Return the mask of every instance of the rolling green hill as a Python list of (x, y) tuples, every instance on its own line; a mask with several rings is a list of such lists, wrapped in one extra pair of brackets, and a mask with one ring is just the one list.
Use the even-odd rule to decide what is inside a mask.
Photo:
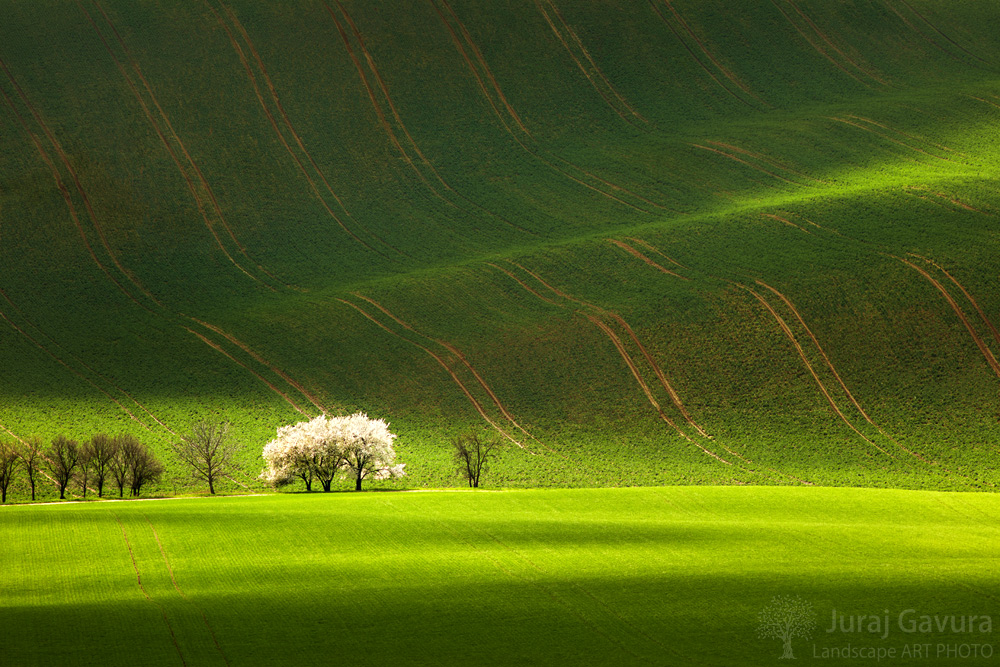
[(0, 437), (19, 438), (129, 431), (160, 449), (170, 469), (164, 492), (186, 485), (164, 447), (195, 418), (230, 419), (245, 444), (245, 484), (254, 485), (261, 447), (279, 426), (317, 414), (363, 410), (392, 422), (410, 486), (455, 484), (447, 438), (471, 427), (498, 432), (509, 444), (486, 482), (493, 485), (800, 484), (995, 489), (1000, 356), (997, 213), (1000, 209), (1000, 17), (990, 1), (634, 0), (619, 3), (422, 1), (395, 2), (43, 1), (4, 4), (0, 43)]

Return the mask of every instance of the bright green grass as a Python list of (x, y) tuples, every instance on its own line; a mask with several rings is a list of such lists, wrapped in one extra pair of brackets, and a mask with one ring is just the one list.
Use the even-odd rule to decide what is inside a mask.
[[(798, 596), (814, 605), (818, 625), (812, 639), (792, 642), (797, 655), (809, 663), (813, 650), (850, 644), (902, 650), (905, 644), (995, 644), (993, 634), (940, 632), (906, 635), (896, 625), (899, 613), (914, 608), (918, 615), (990, 615), (996, 624), (999, 575), (995, 563), (1000, 505), (994, 495), (880, 490), (675, 487), (671, 488), (481, 492), (322, 494), (5, 508), (0, 513), (0, 561), (4, 562), (0, 608), (3, 664), (148, 665), (201, 664), (261, 665), (364, 664), (697, 664), (701, 665), (772, 664), (781, 652), (781, 642), (757, 637), (758, 613), (777, 595)], [(845, 615), (891, 615), (890, 636), (827, 634), (833, 609)], [(129, 547), (148, 598), (139, 588)], [(985, 664), (939, 659), (935, 664)], [(889, 664), (924, 664), (898, 657)]]
[[(241, 483), (253, 486), (262, 447), (279, 426), (319, 413), (363, 410), (392, 422), (411, 487), (459, 484), (446, 455), (449, 437), (491, 421), (515, 438), (486, 481), (492, 485), (818, 484), (970, 490), (998, 488), (996, 394), (1000, 371), (997, 213), (1000, 209), (1000, 24), (991, 0), (879, 2), (681, 0), (611, 3), (353, 2), (319, 2), (0, 2), (0, 311), (0, 437), (88, 437), (96, 431), (130, 431), (160, 451), (170, 471), (157, 493), (191, 489), (166, 445), (198, 418), (230, 419), (243, 445)], [(623, 241), (681, 277), (668, 275), (610, 242)], [(635, 366), (632, 372), (613, 339), (586, 315), (606, 321)], [(918, 263), (940, 287), (898, 258)], [(744, 286), (770, 300), (772, 314)], [(352, 53), (380, 107), (374, 107)], [(796, 312), (757, 280), (781, 292)], [(682, 403), (678, 409), (658, 370)]]

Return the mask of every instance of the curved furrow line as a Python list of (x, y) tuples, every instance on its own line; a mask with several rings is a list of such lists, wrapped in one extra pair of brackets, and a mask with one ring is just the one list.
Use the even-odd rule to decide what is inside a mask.
[(483, 419), (501, 435), (515, 444), (520, 448), (533, 454), (520, 442), (498, 425), (486, 412), (482, 405), (473, 395), (449, 365), (437, 354), (429, 348), (411, 339), (404, 336), (388, 327), (356, 304), (346, 300), (337, 298), (340, 302), (356, 310), (363, 316), (388, 333), (401, 339), (419, 348), (429, 355), (445, 370)]
[(246, 370), (268, 386), (274, 392), (280, 396), (294, 408), (298, 412), (307, 417), (311, 416), (304, 410), (290, 397), (279, 389), (272, 383), (247, 365), (237, 359), (227, 351), (223, 347), (194, 330), (185, 326), (184, 329), (238, 365)]
[[(629, 325), (619, 314), (571, 296), (551, 286), (536, 274), (518, 264), (511, 263), (530, 275), (555, 294), (566, 300), (584, 306), (574, 312), (586, 318), (609, 338), (651, 404), (663, 420), (683, 437), (707, 454), (729, 465), (732, 464), (690, 437), (671, 419), (666, 415), (632, 357), (628, 352), (622, 340), (600, 317), (610, 318), (628, 334), (654, 372), (657, 379), (670, 398), (675, 407), (692, 427), (705, 439), (712, 439), (691, 417), (676, 391), (652, 356)], [(528, 290), (541, 298), (534, 290)]]
[(805, 21), (814, 32), (847, 62), (860, 72), (883, 85), (889, 84), (874, 74), (865, 67), (856, 62), (839, 48), (827, 35), (823, 33), (813, 20), (798, 7), (793, 0), (785, 0)]
[[(579, 37), (566, 22), (561, 13), (551, 0), (535, 0), (536, 6), (566, 51), (570, 58), (587, 79), (592, 87), (612, 110), (623, 120), (631, 125), (636, 126), (632, 118), (615, 104), (609, 94), (598, 83), (595, 76), (609, 89), (611, 94), (618, 99), (620, 104), (624, 105), (629, 113), (645, 123), (649, 122), (636, 112), (615, 89), (599, 69), (584, 47)], [(572, 37), (589, 62), (594, 73), (587, 69), (574, 52), (572, 47), (543, 6), (543, 1), (550, 6), (562, 24), (562, 28)]]
[(691, 268), (668, 256), (647, 242), (639, 238), (633, 237), (624, 237), (626, 240), (631, 241), (646, 248), (647, 249), (659, 255), (675, 266), (684, 269), (689, 269)]
[(167, 627), (173, 644), (181, 661), (182, 665), (186, 667), (187, 663), (182, 652), (176, 636), (163, 606), (157, 601), (150, 596), (142, 582), (141, 576), (133, 550), (125, 528), (117, 513), (113, 515), (120, 528), (130, 557), (131, 563), (137, 579), (137, 583), (139, 588), (146, 600), (157, 606), (161, 613), (163, 620)]
[(401, 326), (417, 335), (446, 349), (459, 359), (471, 374), (475, 377), (477, 381), (506, 419), (516, 428), (529, 437), (536, 440), (528, 431), (521, 426), (505, 407), (492, 389), (467, 359), (465, 355), (453, 345), (443, 340), (424, 334), (392, 313), (386, 308), (373, 299), (356, 292), (352, 292), (353, 296), (368, 302)]
[(928, 20), (925, 16), (918, 11), (906, 0), (898, 0), (925, 24), (946, 40), (961, 50), (968, 55), (985, 64), (990, 65), (994, 64), (982, 58), (973, 53), (954, 40)]
[(161, 541), (155, 528), (147, 516), (143, 514), (151, 530), (161, 554), (169, 575), (171, 581), (178, 594), (186, 601), (194, 606), (199, 612), (207, 629), (208, 629), (217, 650), (223, 659), (226, 665), (230, 664), (228, 659), (221, 647), (216, 636), (214, 629), (209, 622), (203, 610), (186, 596), (180, 587), (174, 575), (173, 570)]
[[(92, 0), (114, 34), (133, 70), (143, 85), (169, 132), (197, 177), (201, 187), (207, 195), (216, 218), (222, 226), (240, 254), (249, 262), (255, 265), (260, 272), (289, 289), (298, 290), (302, 289), (283, 282), (273, 273), (250, 257), (245, 246), (237, 238), (226, 218), (211, 186), (205, 177), (198, 163), (194, 160), (183, 141), (176, 131), (134, 56), (115, 25), (98, 0)], [(253, 275), (237, 264), (240, 269), (255, 281), (274, 291), (278, 291), (273, 286)]]
[(984, 323), (990, 331), (995, 341), (1000, 345), (1000, 331), (989, 318), (976, 300), (960, 282), (938, 263), (931, 259), (914, 253), (907, 253), (910, 255), (919, 258), (935, 267), (957, 286), (962, 293), (973, 306), (976, 310)]
[(124, 65), (115, 53), (92, 17), (79, 0), (75, 0), (83, 12), (129, 87), (167, 152), (184, 179), (206, 227), (214, 239), (218, 248), (235, 267), (253, 281), (266, 285), (258, 278), (254, 276), (235, 259), (225, 246), (221, 238), (210, 220), (206, 206), (191, 176), (184, 167), (173, 146), (160, 126), (135, 83), (129, 75)]
[(904, 137), (925, 143), (929, 145), (944, 151), (961, 155), (966, 156), (947, 146), (933, 142), (921, 136), (910, 134), (868, 118), (851, 114), (845, 114), (846, 117), (876, 126)]
[[(518, 231), (532, 235), (536, 234), (520, 226), (501, 215), (497, 214), (461, 193), (449, 184), (441, 175), (435, 166), (424, 154), (405, 124), (389, 92), (388, 87), (379, 70), (373, 57), (367, 47), (363, 36), (350, 15), (339, 0), (336, 0), (338, 7), (349, 25), (354, 36), (359, 45), (371, 72), (398, 126), (405, 136), (417, 157), (433, 175), (434, 179), (447, 191), (456, 197), (469, 204), (482, 213), (495, 219)], [(439, 195), (449, 205), (460, 210), (464, 210), (445, 196)]]
[[(950, 50), (940, 44), (917, 27), (892, 4), (889, 0), (885, 0), (886, 6), (897, 16), (902, 20), (904, 24), (926, 41), (955, 61), (965, 64), (969, 64)], [(978, 69), (984, 69), (977, 65), (971, 64)]]
[(500, 271), (516, 282), (527, 291), (543, 301), (554, 305), (558, 305), (556, 302), (542, 295), (505, 268), (493, 263), (488, 263), (486, 264)]
[(990, 367), (1000, 379), (1000, 364), (992, 352), (986, 345), (974, 328), (964, 312), (944, 286), (926, 271), (922, 268), (903, 258), (896, 256), (890, 256), (916, 271), (936, 288), (942, 295), (968, 331)]
[(779, 216), (775, 214), (762, 213), (761, 215), (762, 217), (772, 219), (780, 222), (788, 226), (793, 227), (807, 234), (811, 234), (811, 232), (784, 217)]
[(316, 173), (347, 218), (349, 218), (363, 230), (382, 243), (396, 252), (404, 255), (406, 254), (386, 242), (354, 218), (340, 197), (332, 187), (325, 173), (320, 167), (296, 130), (282, 104), (270, 75), (254, 43), (248, 33), (231, 8), (223, 4), (224, 10), (241, 34), (251, 53), (263, 77), (274, 103), (280, 114), (285, 125), (301, 151), (306, 157)]
[(925, 192), (938, 199), (945, 200), (968, 211), (989, 215), (986, 212), (976, 208), (954, 197), (950, 196), (945, 193), (931, 190), (925, 186), (905, 186), (904, 191), (917, 197), (936, 204), (944, 206), (941, 202), (916, 194), (918, 192)]
[(762, 304), (775, 320), (784, 334), (793, 345), (804, 365), (816, 383), (821, 392), (837, 416), (854, 432), (874, 448), (894, 460), (899, 460), (865, 435), (852, 423), (839, 407), (809, 361), (801, 345), (788, 325), (767, 300), (756, 291), (744, 285), (737, 283), (732, 283), (738, 287), (748, 292)]
[(666, 268), (649, 258), (642, 253), (631, 246), (619, 240), (609, 238), (607, 241), (617, 246), (629, 254), (633, 255), (647, 264), (655, 268), (661, 272), (686, 281), (690, 279)]
[[(4, 88), (0, 86), (0, 91), (8, 105), (18, 119), (23, 130), (28, 135), (42, 160), (48, 168), (67, 206), (72, 221), (81, 237), (84, 246), (92, 260), (111, 282), (126, 296), (138, 305), (145, 308), (111, 273), (98, 257), (88, 239), (84, 228), (69, 190), (63, 180), (58, 168), (45, 149), (37, 135), (30, 129), (27, 123)], [(13, 81), (12, 76), (2, 59), (0, 59), (0, 66)]]
[(670, 0), (663, 0), (664, 3), (678, 22), (685, 30), (698, 47), (715, 67), (730, 81), (745, 93), (766, 106), (772, 106), (765, 102), (759, 97), (732, 72), (718, 61), (704, 43), (697, 35), (680, 13), (675, 9)]
[[(204, 0), (207, 7), (212, 12), (218, 23), (222, 27), (239, 58), (249, 79), (258, 101), (280, 142), (295, 162), (317, 200), (339, 227), (354, 240), (373, 252), (378, 252), (358, 236), (344, 224), (328, 204), (311, 176), (306, 169), (298, 155), (292, 149), (279, 127), (276, 119), (266, 103), (254, 72), (242, 48), (231, 31), (229, 26), (208, 1)], [(222, 6), (231, 20), (236, 20), (227, 6)], [(272, 86), (272, 96), (277, 99)], [(299, 141), (300, 148), (304, 151), (301, 141)], [(249, 39), (244, 30), (244, 38)], [(258, 58), (258, 66), (263, 67)]]
[[(487, 101), (498, 121), (507, 133), (519, 147), (557, 173), (582, 186), (627, 207), (647, 214), (651, 212), (600, 188), (567, 171), (542, 155), (540, 149), (529, 146), (513, 129), (486, 88), (479, 71), (468, 56), (464, 45), (443, 13), (434, 5), (439, 17), (451, 36), (452, 40), (473, 76), (477, 81), (481, 93)], [(628, 195), (662, 210), (666, 207), (628, 189), (606, 180), (559, 156), (552, 156), (567, 165), (567, 166), (623, 195)], [(483, 68), (489, 73), (488, 67), (482, 57), (465, 27), (444, 0), (435, 0), (442, 2), (450, 11), (472, 51), (476, 54)], [(489, 74), (495, 89), (513, 118), (520, 124), (520, 120), (507, 101), (499, 87)], [(530, 140), (531, 134), (522, 125), (522, 129)]]
[(715, 153), (731, 160), (737, 162), (774, 178), (796, 186), (805, 187), (813, 187), (815, 186), (800, 183), (789, 179), (741, 158), (716, 148), (701, 145), (690, 142), (690, 146)]
[(724, 90), (731, 96), (743, 104), (751, 108), (755, 108), (754, 105), (747, 101), (737, 94), (722, 82), (710, 68), (701, 60), (674, 26), (672, 22), (662, 13), (655, 0), (649, 0), (649, 4), (660, 19), (668, 28), (677, 40), (684, 48), (695, 62)]
[(706, 141), (711, 145), (733, 151), (761, 161), (773, 167), (808, 179), (820, 183), (829, 184), (829, 182), (814, 177), (801, 171), (792, 168), (760, 153), (756, 152), (727, 143), (716, 141)]
[(843, 118), (835, 117), (827, 117), (828, 119), (851, 126), (876, 135), (888, 141), (940, 160), (954, 163), (955, 161), (945, 157), (939, 156), (904, 142), (865, 126)]
[(447, 0), (439, 0), (455, 21), (459, 29), (493, 88), (502, 104), (523, 133), (529, 137), (533, 136), (504, 94), (481, 52), (465, 25), (454, 11)]
[(833, 58), (802, 29), (792, 18), (778, 3), (777, 0), (771, 0), (772, 4), (814, 50), (843, 72), (863, 86), (870, 88), (870, 85), (848, 70), (841, 64)]
[(295, 389), (319, 410), (322, 414), (326, 414), (326, 408), (311, 394), (306, 390), (304, 386), (274, 364), (264, 358), (239, 339), (219, 327), (194, 317), (183, 315), (180, 315), (200, 325), (225, 338), (238, 347), (260, 364), (266, 367), (277, 375), (289, 385)]
[(0, 288), (0, 297), (8, 303), (32, 329), (45, 338), (53, 345), (60, 349), (88, 371), (134, 403), (136, 406), (167, 431), (176, 436), (176, 432), (171, 429), (150, 410), (131, 395), (108, 378), (71, 352), (67, 350), (53, 338), (31, 321), (9, 297), (4, 290)]

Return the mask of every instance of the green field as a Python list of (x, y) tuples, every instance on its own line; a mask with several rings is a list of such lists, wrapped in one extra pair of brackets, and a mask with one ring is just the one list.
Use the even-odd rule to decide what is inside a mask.
[(245, 448), (239, 484), (258, 489), (259, 451), (279, 426), (318, 414), (363, 411), (392, 423), (411, 487), (459, 485), (448, 459), (447, 440), (470, 427), (494, 432), (510, 445), (486, 483), (504, 487), (700, 484), (824, 485), (995, 491), (1000, 343), (997, 214), (1000, 209), (1000, 18), (992, 1), (632, 0), (620, 3), (421, 1), (394, 3), (107, 0), (0, 2), (0, 436), (11, 440), (128, 431), (159, 451), (169, 470), (158, 494), (191, 489), (166, 446), (200, 417), (232, 421)]
[[(800, 664), (815, 661), (812, 653), (849, 644), (898, 651), (886, 664), (993, 664), (996, 660), (949, 659), (946, 651), (930, 660), (902, 658), (906, 646), (996, 645), (976, 621), (975, 632), (903, 632), (897, 623), (923, 616), (997, 616), (1000, 574), (995, 565), (1000, 528), (1000, 502), (994, 494), (848, 489), (675, 487), (671, 488), (287, 495), (3, 508), (0, 512), (0, 619), (0, 663), (12, 665), (248, 665), (395, 664), (775, 665), (782, 642), (758, 637), (758, 614), (777, 596), (798, 596), (812, 605), (817, 623), (811, 639), (792, 640)], [(827, 632), (834, 608), (843, 615), (890, 615), (889, 634)], [(875, 664), (854, 659), (823, 664)]]

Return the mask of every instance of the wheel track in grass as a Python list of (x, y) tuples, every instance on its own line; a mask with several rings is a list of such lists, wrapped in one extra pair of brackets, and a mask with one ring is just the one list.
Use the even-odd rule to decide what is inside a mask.
[[(988, 486), (995, 486), (987, 482), (979, 482), (964, 474), (952, 470), (936, 461), (928, 459), (924, 456), (908, 448), (887, 432), (867, 414), (849, 390), (823, 349), (815, 336), (791, 301), (785, 297), (779, 292), (762, 281), (755, 279), (757, 283), (775, 293), (786, 305), (806, 331), (819, 353), (830, 370), (851, 402), (868, 423), (872, 425), (879, 433), (902, 451), (934, 469), (943, 471), (945, 477), (959, 477), (963, 483), (971, 486), (978, 487), (984, 484)], [(846, 236), (835, 230), (829, 229), (810, 220), (802, 218), (809, 224), (819, 230), (834, 234), (844, 241), (860, 245), (870, 246), (875, 244), (856, 240)], [(906, 261), (877, 247), (873, 252), (883, 257), (905, 262)], [(794, 225), (798, 230), (809, 233), (798, 225)], [(744, 289), (749, 290), (744, 285), (737, 285)], [(971, 294), (967, 297), (973, 301)], [(921, 257), (930, 263), (932, 261)]]
[(338, 301), (357, 311), (363, 316), (388, 333), (405, 341), (421, 349), (435, 360), (449, 375), (481, 417), (504, 438), (512, 442), (522, 449), (531, 453), (525, 446), (505, 430), (488, 415), (482, 405), (475, 397), (450, 366), (446, 363), (442, 357), (429, 348), (403, 335), (387, 326), (358, 305), (345, 299), (337, 298)]
[(714, 153), (741, 164), (779, 180), (800, 187), (815, 187), (813, 186), (804, 184), (791, 180), (742, 158), (719, 149), (690, 142), (690, 146)]
[[(947, 41), (968, 55), (987, 65), (993, 65), (993, 63), (982, 58), (973, 53), (954, 40), (928, 20), (925, 16), (918, 11), (906, 0), (897, 0), (918, 18), (922, 22)], [(887, 0), (886, 3), (892, 9), (891, 3)], [(892, 10), (899, 15), (895, 9)], [(910, 23), (904, 19), (904, 22)]]
[(773, 167), (816, 182), (829, 185), (829, 182), (816, 178), (757, 152), (727, 143), (716, 141), (705, 142), (721, 149), (726, 149), (761, 161)]
[[(248, 261), (253, 263), (241, 242), (237, 239), (223, 213), (213, 191), (169, 119), (135, 58), (110, 17), (97, 0), (91, 0), (116, 38), (118, 44), (125, 55), (124, 59), (140, 81), (167, 130), (163, 130), (135, 82), (129, 74), (123, 59), (118, 56), (93, 17), (80, 0), (75, 0), (111, 58), (183, 178), (205, 224), (215, 241), (218, 248), (236, 268), (254, 282), (273, 291), (277, 291), (274, 286), (251, 273), (228, 250), (213, 223), (208, 211), (213, 210), (217, 221), (222, 226), (240, 254)], [(279, 282), (275, 276), (258, 263), (256, 268), (271, 279)], [(177, 152), (178, 148), (189, 165), (186, 170)], [(168, 133), (176, 144), (176, 149), (168, 137)], [(197, 184), (188, 169), (193, 172), (197, 179)], [(293, 289), (291, 285), (281, 284), (285, 287)], [(199, 184), (204, 193), (199, 193)]]
[[(634, 127), (644, 128), (640, 125), (635, 125), (635, 118), (644, 124), (648, 124), (648, 120), (638, 113), (617, 90), (600, 69), (587, 50), (579, 36), (566, 21), (556, 4), (551, 0), (535, 0), (536, 6), (574, 63), (584, 75), (594, 89), (611, 109), (623, 120)], [(569, 42), (557, 26), (543, 5), (548, 5), (566, 33), (570, 36), (590, 65), (590, 70), (586, 67), (573, 50)], [(613, 102), (612, 97), (618, 100), (618, 106)], [(598, 80), (603, 84), (603, 88), (599, 85)]]
[[(583, 317), (608, 337), (641, 390), (660, 418), (683, 438), (706, 454), (727, 465), (734, 465), (687, 434), (677, 423), (666, 414), (621, 338), (602, 318), (609, 318), (623, 328), (653, 370), (658, 382), (668, 394), (674, 405), (689, 424), (704, 438), (711, 439), (689, 414), (666, 376), (630, 326), (621, 316), (613, 312), (569, 295), (552, 286), (537, 274), (519, 264), (509, 262), (514, 266), (532, 277), (558, 297), (580, 306), (572, 311)], [(565, 305), (545, 298), (507, 270), (500, 267), (495, 267), (512, 279), (536, 297), (565, 309)]]
[(174, 588), (180, 596), (197, 610), (202, 618), (204, 623), (210, 634), (216, 649), (223, 659), (226, 665), (230, 664), (228, 658), (219, 643), (214, 629), (211, 625), (203, 609), (190, 600), (180, 587), (175, 577), (166, 552), (155, 528), (147, 515), (142, 514), (151, 530), (160, 552)]
[[(939, 191), (934, 191), (925, 186), (904, 186), (904, 192), (911, 195), (940, 206), (948, 207), (939, 200), (945, 200), (968, 211), (989, 215), (985, 211), (978, 209), (956, 198)], [(933, 196), (935, 199), (918, 194), (920, 192), (925, 192)]]
[[(542, 155), (542, 149), (528, 145), (525, 140), (532, 140), (532, 135), (505, 97), (482, 55), (464, 24), (445, 0), (429, 0), (444, 25), (457, 49), (476, 81), (481, 93), (486, 99), (495, 116), (508, 135), (521, 149), (557, 173), (586, 188), (627, 207), (648, 214), (652, 212), (621, 197), (629, 196), (659, 209), (665, 209), (666, 207), (626, 188), (604, 179), (557, 155), (550, 159)], [(493, 88), (505, 109), (525, 136), (520, 136), (515, 132), (489, 92), (479, 71), (468, 54), (465, 43), (473, 53), (491, 82)], [(465, 41), (464, 43), (442, 10), (437, 6), (436, 2), (441, 2), (457, 25)], [(553, 160), (557, 160), (563, 163), (570, 169), (578, 171), (584, 178), (576, 176), (556, 164)], [(614, 191), (610, 192), (582, 179), (588, 178)]]
[[(171, 311), (139, 282), (132, 273), (123, 267), (102, 232), (101, 236), (103, 246), (118, 270), (141, 294), (150, 300), (154, 307), (143, 303), (117, 279), (98, 257), (87, 236), (72, 197), (60, 174), (58, 167), (45, 150), (39, 138), (29, 127), (5, 89), (0, 86), (0, 92), (28, 135), (45, 164), (49, 168), (87, 251), (92, 260), (115, 286), (120, 291), (134, 303), (148, 312), (175, 320), (179, 317), (189, 320), (193, 319)], [(18, 91), (23, 103), (30, 111), (54, 149), (61, 155), (61, 161), (73, 176), (79, 192), (86, 203), (86, 209), (95, 228), (101, 229), (99, 219), (86, 194), (71, 162), (52, 131), (43, 120), (40, 113), (21, 88), (4, 62), (0, 60), (0, 66)], [(4, 316), (3, 319), (59, 363), (106, 395), (135, 420), (149, 430), (147, 425), (101, 387), (62, 360)], [(135, 399), (106, 379), (81, 360), (77, 361), (135, 403), (155, 421), (171, 433), (176, 434), (173, 430)], [(279, 373), (289, 384), (302, 391), (301, 387), (285, 374)], [(246, 350), (248, 349), (230, 336), (222, 334)], [(272, 365), (255, 356), (257, 360), (274, 369)], [(16, 307), (4, 293), (3, 298)], [(212, 329), (207, 323), (197, 321), (202, 325)], [(210, 344), (214, 349), (219, 349), (216, 345)]]
[[(266, 102), (251, 65), (242, 47), (231, 30), (229, 25), (208, 0), (204, 0), (204, 4), (211, 11), (217, 22), (226, 34), (246, 73), (259, 104), (282, 145), (291, 157), (308, 184), (314, 196), (334, 222), (348, 235), (367, 249), (388, 258), (385, 254), (371, 246), (347, 226), (333, 210), (321, 193), (319, 188), (300, 158), (292, 148), (278, 124), (277, 120)], [(295, 130), (281, 103), (269, 74), (249, 35), (230, 7), (220, 2), (224, 13), (241, 35), (266, 83), (271, 99), (279, 111), (285, 126), (297, 145), (323, 183), (326, 189), (349, 218), (353, 219), (341, 200), (331, 187), (327, 178), (305, 146), (301, 138)], [(354, 220), (361, 229), (374, 237), (381, 243), (386, 243)]]
[[(755, 108), (754, 105), (744, 99), (721, 81), (718, 77), (697, 55), (670, 20), (663, 14), (658, 5), (657, 0), (649, 0), (649, 5), (691, 57), (711, 78), (720, 87), (736, 100), (748, 107)], [(672, 7), (664, 1), (665, 4), (672, 9)]]
[(882, 85), (889, 85), (888, 83), (857, 62), (841, 50), (817, 25), (793, 0), (784, 0), (806, 23), (822, 41), (823, 41), (848, 63), (858, 71)]
[[(526, 575), (524, 569), (532, 569), (543, 575), (549, 574), (528, 559), (493, 536), (487, 531), (467, 525), (472, 530), (500, 546), (501, 553), (506, 552), (513, 562), (507, 562), (489, 549), (477, 544), (466, 534), (455, 530), (439, 516), (432, 514), (427, 514), (431, 519), (454, 539), (465, 544), (477, 555), (489, 561), (499, 570), (512, 579), (529, 585), (565, 609), (584, 625), (633, 658), (649, 664), (657, 664), (629, 648), (626, 644), (607, 633), (599, 625), (588, 618), (578, 604), (567, 599), (551, 586)], [(626, 621), (605, 603), (574, 582), (572, 586), (594, 601), (608, 614), (634, 633), (685, 660), (689, 659), (656, 640)], [(521, 563), (521, 572), (516, 572), (514, 563)], [(392, 503), (388, 503), (394, 510), (399, 511)]]
[(678, 278), (682, 280), (689, 281), (690, 279), (673, 271), (667, 269), (628, 244), (618, 240), (610, 238), (606, 240), (630, 254), (663, 273)]
[(868, 132), (880, 137), (885, 140), (936, 159), (952, 163), (956, 162), (948, 158), (937, 155), (894, 138), (888, 135), (856, 122), (844, 118), (829, 116), (828, 119), (833, 121), (851, 126), (866, 132)]
[(833, 58), (803, 30), (779, 4), (777, 0), (771, 0), (772, 5), (777, 9), (788, 22), (813, 49), (840, 70), (854, 80), (864, 86), (870, 88), (870, 85), (848, 70), (840, 63)]
[[(804, 485), (812, 485), (812, 483), (797, 477), (767, 466), (762, 466), (747, 458), (737, 451), (732, 449), (723, 443), (716, 443), (724, 449), (731, 455), (741, 460), (749, 466), (762, 467), (769, 472), (784, 478), (793, 480)], [(691, 279), (668, 271), (636, 251), (629, 253), (657, 269), (688, 281)], [(643, 240), (635, 238), (628, 238), (631, 240), (666, 258), (680, 268), (688, 268), (671, 259)], [(613, 239), (607, 239), (613, 244), (621, 246), (626, 245)], [(699, 429), (699, 434), (707, 438), (711, 437)], [(750, 468), (749, 472), (758, 472), (755, 468)], [(666, 383), (666, 379), (661, 377), (661, 382)], [(647, 356), (647, 361), (652, 362), (651, 358)]]
[(983, 322), (988, 328), (999, 347), (1000, 345), (1000, 331), (994, 323), (989, 318), (976, 300), (968, 290), (954, 276), (938, 263), (933, 260), (921, 255), (914, 253), (907, 253), (910, 255), (920, 259), (933, 266), (946, 276), (950, 281), (956, 285), (969, 302), (973, 305)]
[(953, 153), (965, 157), (969, 157), (964, 154), (960, 153), (949, 147), (929, 140), (918, 135), (914, 135), (889, 126), (869, 118), (852, 114), (845, 114), (846, 117), (872, 125), (876, 126), (904, 137), (924, 143), (946, 152)]
[[(422, 151), (404, 122), (391, 96), (387, 85), (356, 23), (339, 0), (335, 0), (337, 7), (348, 25), (364, 57), (370, 71), (396, 123), (419, 160), (446, 192), (470, 205), (480, 213), (495, 219), (520, 232), (534, 236), (536, 234), (485, 207), (461, 193), (449, 184)], [(329, 5), (324, 2), (324, 6), (337, 25), (338, 30), (374, 105), (385, 130), (389, 133), (393, 143), (402, 154), (411, 168), (431, 191), (437, 197), (450, 207), (468, 214), (467, 210), (457, 204), (438, 190), (424, 174), (413, 159), (409, 157), (398, 138), (393, 131), (386, 115), (377, 101), (374, 90), (364, 74), (363, 69), (352, 48), (346, 31)]]
[(155, 605), (159, 610), (170, 635), (171, 641), (181, 661), (182, 665), (186, 667), (187, 662), (182, 652), (175, 633), (164, 608), (160, 603), (152, 598), (143, 584), (139, 568), (125, 527), (118, 515), (114, 513), (111, 513), (120, 528), (128, 551), (132, 567), (136, 576), (138, 586), (146, 600)]

